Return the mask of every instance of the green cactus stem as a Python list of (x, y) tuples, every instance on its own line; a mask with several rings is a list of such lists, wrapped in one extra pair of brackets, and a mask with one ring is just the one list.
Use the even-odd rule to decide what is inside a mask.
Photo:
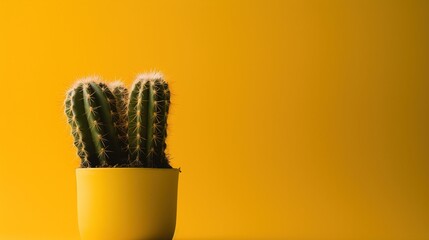
[(68, 121), (71, 127), (75, 145), (78, 150), (78, 156), (82, 159), (81, 167), (95, 167), (99, 166), (103, 167), (116, 166), (126, 163), (126, 159), (127, 153), (121, 149), (121, 145), (115, 124), (119, 125), (120, 119), (116, 103), (115, 95), (111, 92), (107, 85), (95, 78), (89, 78), (77, 82), (73, 88), (68, 92), (65, 104)]
[(127, 89), (121, 81), (115, 81), (117, 82), (109, 83), (109, 87), (115, 98), (116, 107), (118, 114), (118, 121), (114, 122), (114, 126), (117, 130), (120, 143), (122, 152), (126, 154), (121, 157), (128, 160), (128, 153), (129, 148), (128, 139), (128, 116), (127, 118), (128, 110), (128, 100), (129, 94)]
[(170, 93), (168, 84), (160, 73), (140, 74), (133, 85), (130, 93), (128, 113), (128, 128), (129, 150), (129, 160), (132, 166), (138, 166), (156, 168), (171, 168), (169, 161), (165, 152), (166, 148), (167, 128), (167, 120), (170, 103)]

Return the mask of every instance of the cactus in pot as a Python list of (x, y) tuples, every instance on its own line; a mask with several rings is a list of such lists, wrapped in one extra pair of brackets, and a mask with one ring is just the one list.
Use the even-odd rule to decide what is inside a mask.
[(127, 152), (122, 146), (126, 140), (119, 135), (123, 129), (124, 124), (121, 120), (124, 114), (118, 107), (117, 95), (114, 95), (107, 85), (96, 78), (89, 78), (77, 82), (67, 93), (65, 104), (65, 111), (70, 125), (72, 129), (72, 134), (74, 138), (74, 144), (78, 150), (78, 155), (81, 159), (81, 167), (107, 167), (120, 166), (127, 163)]
[(178, 181), (180, 170), (171, 167), (166, 154), (167, 120), (170, 103), (170, 92), (167, 84), (160, 73), (141, 74), (134, 83), (130, 92), (121, 82), (105, 83), (96, 78), (89, 78), (78, 81), (67, 93), (65, 104), (65, 111), (74, 139), (74, 144), (77, 148), (78, 155), (81, 159), (81, 167), (76, 169), (76, 176), (78, 223), (80, 235), (82, 240), (103, 239), (122, 239), (126, 240), (139, 239), (172, 239), (175, 231), (177, 202)]

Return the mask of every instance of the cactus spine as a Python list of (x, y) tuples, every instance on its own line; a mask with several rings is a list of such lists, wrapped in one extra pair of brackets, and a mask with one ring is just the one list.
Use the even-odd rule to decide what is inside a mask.
[(132, 166), (152, 167), (161, 168), (171, 168), (165, 152), (166, 148), (167, 126), (167, 120), (170, 102), (170, 93), (168, 84), (160, 73), (140, 74), (134, 83), (131, 91), (129, 100), (128, 119), (129, 156), (129, 160)]
[(67, 94), (65, 105), (68, 121), (72, 129), (72, 133), (74, 137), (74, 143), (78, 150), (78, 155), (82, 160), (81, 167), (94, 167), (99, 166), (104, 167), (121, 165), (126, 163), (126, 151), (122, 150), (117, 128), (120, 124), (120, 115), (118, 112), (115, 95), (110, 90), (107, 85), (94, 78), (79, 81)]

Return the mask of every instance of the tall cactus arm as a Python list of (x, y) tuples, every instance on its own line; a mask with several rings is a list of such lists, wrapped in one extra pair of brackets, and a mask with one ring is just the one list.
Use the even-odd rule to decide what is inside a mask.
[(129, 136), (131, 152), (130, 157), (136, 165), (140, 164), (145, 167), (160, 167), (171, 168), (165, 153), (166, 143), (165, 145), (168, 111), (170, 100), (170, 96), (167, 83), (163, 79), (162, 75), (158, 73), (141, 74), (135, 82), (130, 95), (129, 108)]
[(90, 128), (96, 151), (102, 167), (110, 166), (114, 166), (121, 163), (120, 160), (120, 151), (121, 151), (117, 132), (113, 125), (112, 109), (104, 92), (106, 87), (102, 84), (98, 84), (92, 81), (83, 84), (83, 98), (86, 115)]
[(150, 79), (150, 81), (147, 81), (145, 85), (148, 89), (147, 93), (148, 95), (148, 101), (144, 103), (146, 103), (147, 114), (144, 115), (144, 119), (143, 123), (146, 128), (146, 151), (147, 163), (148, 167), (154, 167), (156, 160), (155, 143), (156, 145), (157, 138), (155, 130), (156, 126), (156, 119), (160, 116), (157, 116), (158, 112), (155, 109), (155, 96), (157, 93), (153, 79)]
[(144, 122), (146, 120), (145, 116), (147, 113), (147, 109), (145, 106), (148, 99), (148, 92), (149, 90), (144, 81), (137, 80), (133, 85), (129, 100), (128, 117), (128, 124), (129, 152), (129, 160), (132, 166), (147, 166), (146, 156), (147, 152), (146, 145), (146, 135), (145, 137), (146, 126)]
[(74, 143), (78, 150), (78, 155), (81, 159), (81, 167), (94, 167), (99, 165), (99, 160), (93, 144), (90, 128), (86, 119), (86, 115), (83, 102), (83, 89), (81, 84), (77, 84), (73, 89), (68, 92), (66, 99), (66, 114), (68, 118), (69, 123), (72, 128), (72, 134), (74, 138)]

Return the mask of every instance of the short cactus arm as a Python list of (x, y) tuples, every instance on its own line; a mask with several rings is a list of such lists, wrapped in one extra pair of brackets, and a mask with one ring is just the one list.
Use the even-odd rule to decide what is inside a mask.
[(119, 146), (119, 148), (116, 148), (117, 154), (117, 159), (110, 159), (116, 161), (113, 165), (117, 164), (122, 165), (127, 163), (127, 158), (128, 156), (126, 148), (126, 142), (123, 142), (121, 137), (126, 138), (126, 136), (123, 136), (122, 127), (123, 123), (121, 121), (121, 112), (123, 111), (122, 107), (118, 107), (117, 99), (115, 95), (107, 85), (103, 83), (99, 83), (99, 86), (103, 93), (109, 105), (110, 109), (110, 114), (106, 115), (106, 116), (110, 115), (112, 122), (113, 123), (108, 125), (113, 128), (109, 130), (113, 131), (113, 139)]
[(128, 90), (124, 86), (122, 82), (117, 81), (109, 85), (110, 89), (113, 94), (115, 99), (116, 107), (118, 114), (118, 119), (113, 123), (117, 131), (121, 147), (122, 154), (125, 159), (128, 157), (129, 146), (128, 141), (128, 116), (127, 118), (128, 110)]

